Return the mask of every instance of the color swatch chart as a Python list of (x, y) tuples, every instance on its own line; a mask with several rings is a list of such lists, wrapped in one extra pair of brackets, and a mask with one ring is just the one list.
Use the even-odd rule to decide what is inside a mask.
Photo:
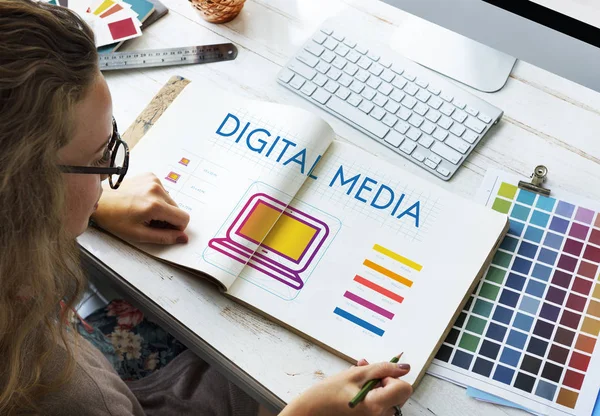
[[(584, 394), (589, 396), (582, 400), (588, 405), (595, 400), (598, 389), (583, 389), (600, 330), (600, 282), (598, 278), (600, 258), (600, 216), (596, 211), (557, 198), (547, 197), (521, 189), (511, 183), (498, 181), (493, 189), (487, 204), (493, 209), (509, 216), (510, 228), (491, 264), (436, 356), (431, 372), (516, 402), (532, 410), (550, 407), (558, 414), (581, 414), (573, 411)], [(436, 370), (437, 366), (457, 370), (454, 374)], [(505, 392), (513, 393), (509, 398)]]
[(422, 269), (421, 265), (379, 244), (374, 244), (370, 256), (363, 260), (361, 273), (354, 276), (351, 286), (343, 295), (341, 302), (334, 310), (334, 314), (351, 323), (362, 330), (380, 337), (384, 335), (386, 326), (394, 319), (395, 312), (402, 303), (418, 274)]

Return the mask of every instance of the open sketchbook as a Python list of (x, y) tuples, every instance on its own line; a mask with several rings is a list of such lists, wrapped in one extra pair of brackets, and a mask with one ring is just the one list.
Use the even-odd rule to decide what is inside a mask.
[(199, 83), (187, 86), (132, 151), (129, 174), (152, 171), (159, 177), (174, 200), (190, 214), (188, 245), (162, 246), (142, 244), (137, 248), (217, 283), (227, 295), (346, 358), (353, 359), (365, 356), (385, 361), (402, 351), (413, 368), (406, 381), (417, 383), (493, 255), (508, 226), (507, 216), (456, 196), (348, 144), (336, 141), (334, 132), (326, 122), (305, 110), (278, 104), (250, 100), (217, 91), (208, 95), (206, 86)]

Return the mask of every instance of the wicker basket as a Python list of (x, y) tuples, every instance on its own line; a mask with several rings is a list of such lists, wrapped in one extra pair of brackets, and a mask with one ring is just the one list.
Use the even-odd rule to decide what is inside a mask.
[(199, 10), (203, 18), (207, 21), (213, 23), (225, 23), (230, 21), (236, 17), (243, 7), (245, 0), (189, 0), (195, 8)]

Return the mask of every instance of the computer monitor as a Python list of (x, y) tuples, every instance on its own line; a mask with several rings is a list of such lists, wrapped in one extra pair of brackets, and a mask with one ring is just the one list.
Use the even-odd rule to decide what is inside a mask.
[[(400, 24), (398, 41), (392, 46), (405, 56), (430, 68), (480, 90), (491, 92), (502, 87), (512, 68), (511, 57), (517, 58), (600, 92), (600, 77), (597, 72), (600, 67), (600, 1), (594, 0), (382, 0), (387, 3), (428, 21), (424, 23), (419, 19), (410, 20), (407, 25)], [(439, 30), (432, 30), (430, 22), (440, 26)]]

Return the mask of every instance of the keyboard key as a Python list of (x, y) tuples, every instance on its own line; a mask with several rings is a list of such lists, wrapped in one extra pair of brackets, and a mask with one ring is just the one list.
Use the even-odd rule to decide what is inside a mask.
[(367, 85), (376, 90), (381, 83), (381, 81), (379, 78), (375, 77), (370, 77), (367, 82)]
[(325, 51), (324, 47), (314, 42), (309, 42), (305, 47), (306, 50), (317, 57), (321, 56), (321, 54)]
[(313, 94), (315, 91), (317, 87), (316, 85), (311, 82), (306, 82), (302, 87), (300, 91), (309, 96)]
[(359, 108), (360, 110), (367, 114), (374, 108), (374, 104), (373, 104), (369, 101), (364, 100), (360, 103)]
[(391, 61), (385, 58), (380, 58), (380, 60), (378, 61), (380, 65), (384, 66), (386, 68), (390, 68), (392, 63)]
[(321, 88), (318, 88), (316, 92), (312, 94), (311, 98), (313, 99), (321, 104), (325, 104), (331, 96), (328, 92)]
[(381, 77), (385, 82), (386, 82), (390, 83), (395, 77), (395, 75), (391, 70), (387, 69), (386, 69), (382, 72)]
[(342, 74), (342, 75), (338, 80), (339, 83), (345, 87), (347, 87), (353, 82), (353, 78), (346, 74)]
[(366, 70), (367, 69), (371, 66), (372, 62), (371, 60), (363, 56), (360, 59), (357, 63), (358, 66)]
[(409, 124), (404, 121), (398, 121), (394, 127), (395, 131), (396, 130), (402, 134), (404, 134), (409, 130), (410, 126)]
[(343, 74), (338, 69), (334, 68), (329, 68), (331, 69), (327, 72), (327, 76), (332, 79), (335, 80), (336, 80)]
[(370, 72), (375, 75), (378, 76), (382, 73), (384, 68), (380, 65), (376, 63), (370, 66), (369, 71)]
[(370, 76), (370, 74), (366, 71), (361, 69), (360, 68), (355, 76), (356, 79), (362, 82), (366, 82)]
[(429, 154), (427, 158), (437, 165), (438, 164), (440, 163), (442, 159), (438, 156), (435, 154)]
[(404, 78), (398, 77), (397, 77), (392, 81), (392, 85), (397, 88), (402, 90), (407, 83), (407, 82)]
[(361, 55), (355, 51), (353, 50), (351, 51), (350, 51), (346, 57), (350, 62), (355, 63), (360, 59)]
[(347, 39), (347, 38), (343, 40), (344, 44), (351, 48), (354, 48), (356, 46), (356, 42), (350, 39)]
[(395, 147), (398, 147), (404, 140), (404, 136), (403, 136), (392, 130), (387, 135), (384, 139), (386, 142)]
[(404, 140), (400, 147), (400, 150), (409, 155), (413, 152), (417, 145), (416, 144), (416, 143), (410, 140)]
[(357, 45), (354, 49), (361, 54), (364, 55), (368, 52), (368, 49), (365, 47), (361, 45)]
[(332, 38), (328, 38), (323, 44), (323, 46), (330, 50), (333, 50), (338, 46), (339, 42)]
[(334, 53), (331, 51), (327, 50), (322, 54), (321, 59), (327, 62), (327, 63), (331, 63), (336, 57), (335, 53)]
[(289, 85), (296, 89), (300, 89), (305, 82), (305, 79), (298, 75), (294, 75), (293, 79), (289, 82)]
[(428, 89), (432, 94), (437, 96), (438, 95), (440, 94), (441, 90), (433, 85), (429, 85)]
[(435, 153), (445, 159), (454, 164), (458, 164), (461, 159), (461, 154), (457, 152), (448, 146), (440, 142), (436, 141), (431, 147), (431, 151)]
[(467, 129), (465, 133), (463, 134), (462, 138), (468, 142), (468, 143), (473, 144), (475, 143), (479, 136), (475, 133), (472, 131)]
[(406, 108), (405, 107), (401, 107), (399, 111), (396, 113), (401, 119), (405, 120), (405, 121), (409, 119), (412, 114), (412, 112)]
[(383, 94), (387, 96), (388, 95), (392, 92), (393, 89), (391, 85), (387, 83), (384, 82), (379, 86), (378, 91)]
[(372, 98), (373, 103), (381, 107), (382, 107), (387, 103), (388, 99), (387, 97), (382, 94), (378, 93), (377, 93), (373, 99)]
[(327, 37), (324, 33), (320, 32), (316, 32), (314, 36), (313, 35), (313, 39), (316, 43), (321, 44), (327, 39)]
[(361, 92), (362, 96), (368, 100), (372, 100), (376, 93), (374, 90), (368, 87), (364, 87), (366, 88)]
[(433, 108), (437, 110), (440, 108), (443, 103), (443, 101), (439, 98), (436, 95), (428, 100), (428, 105)]
[(333, 30), (331, 28), (327, 27), (321, 27), (321, 31), (328, 35), (332, 35), (333, 34)]
[(384, 110), (379, 107), (375, 106), (372, 110), (369, 114), (369, 115), (377, 120), (382, 120), (386, 113)]
[(287, 83), (293, 78), (294, 74), (293, 72), (286, 68), (285, 68), (281, 70), (278, 76), (279, 79), (285, 83)]
[(440, 112), (447, 116), (451, 116), (454, 111), (455, 111), (455, 107), (447, 103), (445, 103), (441, 106), (440, 111)]
[(409, 121), (410, 124), (418, 128), (422, 125), (424, 121), (423, 117), (418, 116), (417, 114), (413, 114), (408, 121)]
[(433, 144), (434, 140), (434, 139), (427, 135), (422, 135), (418, 142), (420, 144), (426, 148), (428, 148)]
[(356, 93), (359, 94), (362, 92), (365, 87), (365, 85), (355, 79), (350, 86), (350, 90), (351, 90)]
[(339, 57), (336, 57), (332, 63), (333, 66), (339, 69), (343, 69), (347, 62), (346, 60), (338, 56)]
[(438, 165), (429, 159), (426, 159), (424, 163), (425, 163), (426, 166), (430, 167), (430, 168), (435, 170), (437, 166)]
[(346, 38), (339, 32), (334, 32), (332, 35), (333, 38), (340, 42), (344, 40)]
[(429, 108), (426, 104), (419, 102), (418, 102), (414, 108), (413, 111), (422, 116), (423, 116), (428, 112)]
[(313, 80), (313, 82), (317, 85), (321, 87), (325, 85), (328, 80), (328, 78), (324, 75), (319, 73), (316, 76)]
[(422, 134), (419, 130), (414, 128), (415, 127), (410, 127), (407, 133), (406, 132), (406, 137), (410, 138), (411, 140), (416, 141), (420, 138)]
[(347, 102), (349, 103), (355, 107), (357, 107), (362, 101), (362, 97), (354, 93), (353, 93), (348, 97)]
[(416, 105), (417, 101), (413, 97), (406, 95), (408, 96), (405, 96), (401, 103), (402, 103), (402, 105), (410, 109), (411, 109)]
[(441, 127), (447, 130), (452, 126), (453, 122), (453, 120), (447, 117), (443, 116), (444, 117), (441, 117), (437, 124)]
[(430, 135), (435, 131), (436, 127), (434, 124), (428, 121), (425, 121), (420, 127), (422, 131), (429, 135)]
[(421, 101), (425, 103), (426, 102), (430, 99), (431, 95), (430, 93), (423, 89), (422, 89), (416, 94), (416, 98)]
[(473, 130), (479, 134), (483, 132), (486, 126), (486, 125), (481, 122), (475, 118), (470, 116), (464, 121), (464, 125), (472, 130)]
[(443, 100), (448, 102), (452, 102), (453, 98), (454, 98), (451, 94), (444, 92), (443, 91), (440, 95), (440, 96)]
[(341, 98), (341, 99), (346, 100), (350, 94), (350, 91), (347, 89), (343, 87), (341, 87), (336, 91), (335, 95)]
[(425, 156), (420, 153), (421, 152), (415, 151), (411, 156), (415, 159), (420, 162), (423, 162), (425, 160)]
[(413, 81), (415, 81), (416, 77), (412, 74), (407, 72), (404, 72), (402, 75), (403, 77), (412, 82)]
[(382, 120), (383, 123), (390, 127), (393, 127), (396, 123), (398, 120), (398, 118), (388, 113), (387, 113)]
[(452, 118), (456, 121), (460, 123), (463, 123), (468, 116), (467, 115), (464, 111), (460, 110), (456, 110), (452, 115)]
[(305, 78), (309, 80), (312, 80), (316, 74), (316, 71), (312, 68), (296, 60), (293, 60), (288, 66), (288, 68)]
[(375, 136), (381, 139), (388, 133), (389, 128), (351, 105), (335, 96), (333, 96), (327, 103), (327, 107), (336, 113), (358, 125)]
[(324, 88), (329, 92), (333, 94), (334, 93), (339, 89), (339, 84), (334, 81), (330, 80), (329, 80), (325, 86)]
[(307, 52), (302, 52), (296, 57), (298, 60), (304, 63), (310, 67), (313, 68), (319, 63), (319, 59), (313, 55)]
[(456, 136), (452, 134), (450, 134), (448, 138), (447, 138), (445, 142), (447, 145), (465, 155), (470, 148), (470, 147), (468, 143)]
[(419, 88), (415, 85), (411, 83), (407, 83), (403, 90), (408, 94), (412, 96), (413, 96), (418, 92)]
[(447, 177), (450, 173), (450, 171), (442, 166), (440, 166), (437, 168), (437, 172), (441, 174), (442, 176)]
[(492, 120), (492, 118), (482, 113), (481, 112), (478, 116), (479, 119), (485, 123), (489, 124)]
[(461, 101), (455, 99), (453, 102), (453, 104), (457, 107), (462, 110), (464, 110), (466, 106), (466, 104)]
[(438, 111), (434, 110), (429, 110), (425, 116), (427, 119), (434, 123), (438, 123), (437, 122), (441, 116), (441, 115)]
[(406, 95), (405, 93), (397, 89), (394, 89), (392, 93), (390, 94), (390, 98), (397, 102), (401, 102), (402, 100)]
[(320, 61), (315, 68), (318, 71), (324, 74), (325, 73), (331, 68), (331, 65), (322, 61)]
[(435, 139), (436, 139), (440, 141), (444, 141), (448, 135), (448, 132), (442, 129), (438, 128), (435, 129), (432, 135)]
[(418, 86), (425, 89), (430, 84), (427, 81), (420, 78), (418, 78), (415, 82)]
[(353, 76), (355, 75), (358, 70), (358, 69), (357, 65), (350, 63), (344, 67), (343, 71), (347, 73), (348, 75)]
[(339, 44), (334, 51), (339, 55), (343, 57), (344, 57), (348, 54), (350, 50), (346, 45), (340, 44)]
[(390, 100), (388, 100), (388, 101), (384, 108), (389, 112), (393, 114), (395, 114), (398, 110), (400, 107), (401, 106), (394, 101)]
[(471, 115), (475, 117), (479, 114), (479, 111), (473, 107), (467, 106), (465, 110), (469, 115)]
[(372, 60), (376, 62), (379, 60), (380, 56), (373, 52), (374, 51), (369, 51), (367, 54), (368, 57)]
[(466, 129), (462, 124), (455, 123), (451, 126), (450, 131), (450, 132), (459, 137), (464, 133)]

